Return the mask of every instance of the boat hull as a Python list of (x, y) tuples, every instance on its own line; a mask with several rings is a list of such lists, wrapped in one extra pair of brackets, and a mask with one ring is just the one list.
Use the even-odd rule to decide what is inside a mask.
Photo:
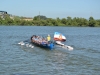
[(44, 48), (52, 50), (54, 47), (54, 43), (44, 44), (40, 44), (33, 42), (31, 43), (42, 48)]

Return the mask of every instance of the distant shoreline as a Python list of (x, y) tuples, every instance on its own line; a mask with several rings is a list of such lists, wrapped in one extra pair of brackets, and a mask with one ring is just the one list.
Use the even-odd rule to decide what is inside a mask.
[(47, 18), (46, 16), (39, 16), (41, 15), (36, 16), (33, 18), (21, 17), (17, 16), (11, 17), (8, 15), (4, 15), (6, 16), (1, 17), (3, 16), (0, 16), (0, 25), (11, 26), (59, 26), (74, 27), (100, 27), (100, 19), (96, 20), (92, 17), (88, 17), (90, 18), (88, 20), (84, 18), (75, 17), (73, 18), (69, 17), (60, 19), (59, 17), (55, 19), (51, 18)]

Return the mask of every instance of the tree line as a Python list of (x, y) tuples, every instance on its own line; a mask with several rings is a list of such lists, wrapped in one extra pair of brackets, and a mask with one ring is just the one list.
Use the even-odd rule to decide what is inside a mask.
[[(12, 18), (10, 16), (6, 15), (3, 19), (0, 15), (0, 25), (5, 25), (10, 26), (10, 25), (25, 26), (75, 26), (80, 27), (78, 26), (83, 27), (100, 27), (100, 19), (95, 19), (91, 16), (90, 18), (89, 16), (89, 19), (82, 18), (76, 17), (73, 18), (69, 17), (64, 18), (60, 19), (59, 17), (55, 19), (51, 18), (48, 18), (45, 16), (40, 15), (36, 16), (33, 18), (22, 17), (16, 16)], [(29, 19), (30, 20), (25, 20), (25, 19)]]

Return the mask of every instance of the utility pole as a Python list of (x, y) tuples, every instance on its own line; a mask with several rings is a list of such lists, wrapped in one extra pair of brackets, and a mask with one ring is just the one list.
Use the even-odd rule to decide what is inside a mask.
[(39, 12), (39, 26), (40, 24), (40, 10)]
[(92, 11), (91, 13), (91, 18), (92, 16)]
[(40, 10), (39, 12), (39, 22), (40, 20)]

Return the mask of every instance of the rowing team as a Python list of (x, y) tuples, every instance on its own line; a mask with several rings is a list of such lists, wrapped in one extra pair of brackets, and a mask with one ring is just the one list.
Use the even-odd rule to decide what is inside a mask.
[(31, 37), (31, 41), (35, 43), (42, 44), (48, 44), (51, 38), (50, 39), (50, 35), (47, 36), (47, 38), (42, 37), (34, 35)]

